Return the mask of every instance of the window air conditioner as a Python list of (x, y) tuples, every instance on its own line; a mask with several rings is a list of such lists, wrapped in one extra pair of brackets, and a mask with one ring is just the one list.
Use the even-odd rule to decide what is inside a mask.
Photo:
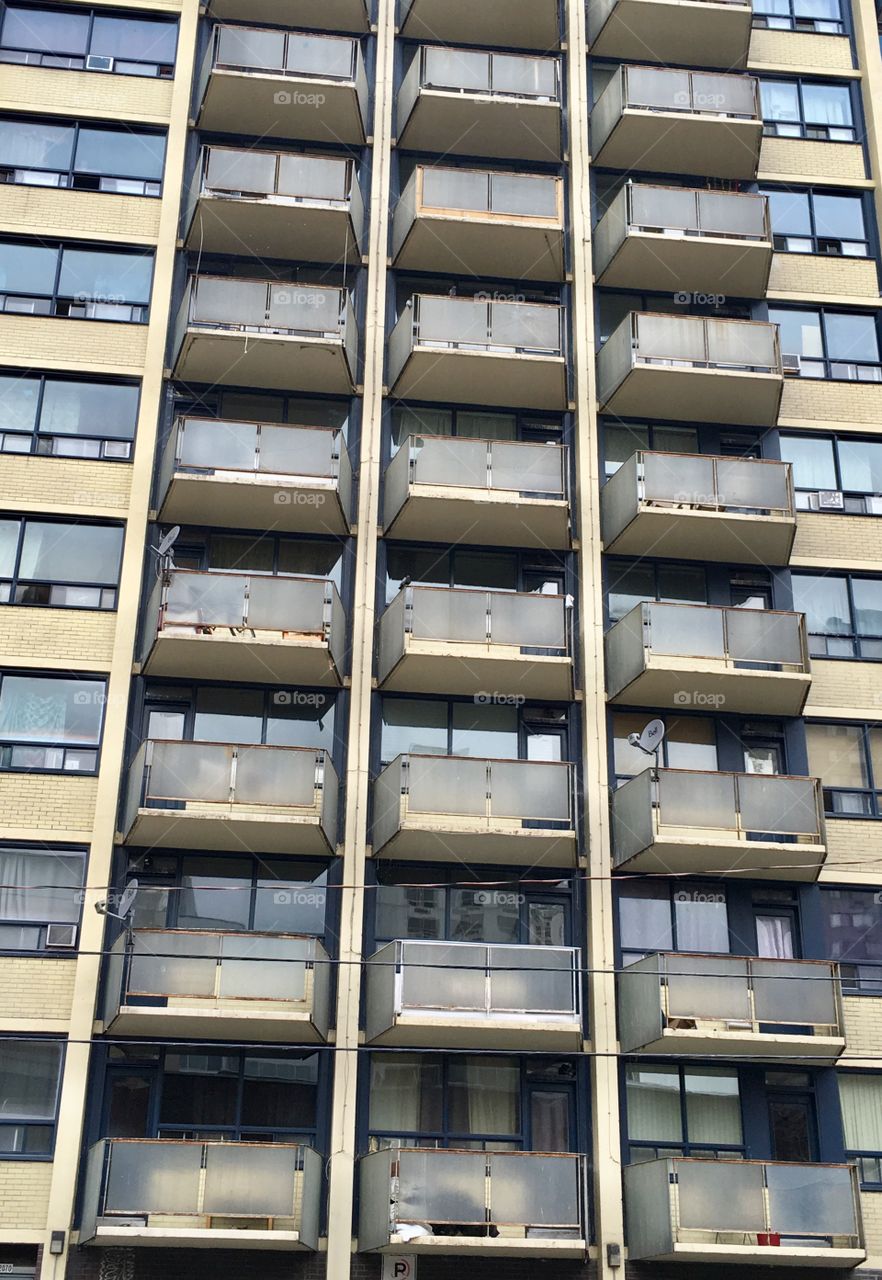
[(85, 69), (88, 71), (112, 72), (114, 68), (114, 59), (108, 56), (94, 55), (87, 55), (85, 62)]
[(45, 945), (47, 949), (73, 949), (77, 946), (77, 925), (55, 923), (47, 926)]

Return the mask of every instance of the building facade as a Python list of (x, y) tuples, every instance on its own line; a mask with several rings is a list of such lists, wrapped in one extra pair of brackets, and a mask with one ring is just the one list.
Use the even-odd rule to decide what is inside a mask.
[(55, 1280), (148, 1280), (162, 1275), (449, 1280), (465, 1266), (487, 1280), (679, 1280), (800, 1274), (882, 1276), (882, 301), (882, 70), (877, 15), (869, 0), (483, 0), (120, 0), (0, 1), (0, 551), (10, 572), (0, 575), (0, 1274)]

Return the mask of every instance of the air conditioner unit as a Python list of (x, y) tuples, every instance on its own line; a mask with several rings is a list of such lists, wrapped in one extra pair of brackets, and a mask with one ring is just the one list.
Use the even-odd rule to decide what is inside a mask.
[(867, 495), (865, 498), (865, 509), (867, 514), (876, 515), (882, 515), (882, 495)]
[(842, 492), (838, 491), (818, 491), (818, 509), (824, 511), (840, 511), (844, 510), (844, 496)]
[(47, 926), (45, 943), (46, 949), (72, 949), (76, 948), (78, 931), (76, 925), (55, 923)]
[(798, 375), (800, 372), (800, 356), (796, 354), (783, 353), (782, 360), (783, 371), (785, 375)]
[(114, 61), (113, 57), (98, 55), (87, 55), (85, 62), (85, 67), (86, 71), (112, 72), (114, 68)]

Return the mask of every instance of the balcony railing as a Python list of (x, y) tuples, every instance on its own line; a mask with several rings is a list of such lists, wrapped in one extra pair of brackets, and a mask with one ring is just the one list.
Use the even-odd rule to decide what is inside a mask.
[(384, 522), (389, 525), (404, 503), (411, 485), (452, 487), (510, 493), (512, 497), (527, 496), (563, 499), (567, 497), (567, 473), (565, 449), (559, 445), (471, 439), (460, 437), (424, 437), (410, 436), (402, 445), (386, 472), (385, 487)]
[(108, 964), (104, 1020), (109, 1028), (122, 1007), (131, 1004), (171, 1009), (216, 1009), (219, 1002), (240, 1002), (239, 1014), (258, 1016), (270, 1003), (278, 1012), (310, 1014), (320, 1030), (327, 1031), (328, 1015), (329, 961), (323, 946), (315, 937), (284, 934), (137, 928), (120, 936), (112, 947)]
[(557, 305), (415, 295), (393, 330), (389, 346), (390, 374), (399, 372), (412, 348), (417, 346), (466, 351), (482, 350), (497, 354), (562, 356), (563, 352), (563, 308)]
[(560, 62), (556, 57), (540, 57), (423, 45), (417, 53), (405, 78), (400, 97), (405, 100), (409, 95), (409, 82), (414, 73), (418, 76), (418, 88), (455, 91), (473, 94), (504, 96), (560, 102)]
[(84, 1189), (81, 1240), (99, 1243), (160, 1243), (165, 1235), (170, 1245), (192, 1238), (194, 1232), (205, 1232), (220, 1247), (238, 1244), (237, 1233), (245, 1247), (273, 1246), (272, 1236), (278, 1234), (277, 1247), (317, 1249), (323, 1159), (309, 1146), (292, 1144), (134, 1139), (103, 1139), (89, 1150)]
[(309, 34), (297, 31), (218, 24), (215, 28), (212, 49), (212, 65), (214, 70), (240, 71), (296, 78), (347, 81), (355, 81), (360, 59), (359, 42), (351, 37)]
[[(857, 1176), (854, 1166), (766, 1162), (724, 1159), (670, 1158), (629, 1165), (624, 1171), (629, 1255), (632, 1259), (742, 1261), (757, 1266), (799, 1261), (801, 1253), (813, 1266), (855, 1266), (863, 1258), (863, 1237)], [(837, 1258), (838, 1251), (851, 1251), (851, 1258)]]
[(698, 1036), (716, 1030), (725, 1033), (719, 1050), (735, 1036), (745, 1040), (776, 1036), (794, 1037), (794, 1055), (807, 1052), (824, 1056), (823, 1039), (844, 1041), (843, 1016), (838, 965), (828, 962), (682, 953), (649, 955), (623, 969), (618, 979), (620, 1040), (623, 1051), (664, 1047), (659, 1044), (666, 1030), (679, 1038), (667, 1046), (673, 1052), (688, 1046), (689, 1035)]
[(645, 770), (616, 790), (613, 795), (613, 834), (615, 863), (619, 867), (660, 839), (712, 841), (715, 833), (727, 843), (743, 842), (744, 859), (749, 867), (751, 856), (761, 857), (760, 841), (821, 846), (824, 840), (823, 807), (820, 783), (817, 779), (782, 775), (723, 773), (673, 769)]
[(592, 134), (595, 151), (599, 151), (623, 112), (629, 110), (653, 112), (700, 114), (732, 119), (761, 120), (758, 81), (749, 76), (638, 66), (621, 66), (595, 103), (592, 115)]
[(460, 1234), (473, 1238), (476, 1249), (486, 1244), (486, 1237), (504, 1233), (506, 1247), (531, 1246), (540, 1253), (552, 1238), (584, 1244), (586, 1237), (583, 1156), (566, 1154), (403, 1148), (376, 1151), (361, 1158), (359, 1248), (369, 1251), (395, 1243), (418, 1242), (420, 1247), (430, 1245), (433, 1234), (446, 1238)]
[(221, 329), (246, 335), (262, 333), (341, 341), (349, 348), (355, 341), (355, 318), (349, 293), (340, 288), (221, 276), (197, 275), (190, 278), (179, 318), (185, 328)]
[(418, 212), (440, 212), (473, 215), (498, 221), (524, 218), (556, 225), (563, 220), (563, 180), (555, 176), (419, 165), (401, 198), (405, 204), (413, 183), (411, 197)]

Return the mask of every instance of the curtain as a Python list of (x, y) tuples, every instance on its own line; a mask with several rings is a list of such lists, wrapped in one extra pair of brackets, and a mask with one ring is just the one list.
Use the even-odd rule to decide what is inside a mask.
[(875, 1076), (840, 1074), (838, 1078), (841, 1108), (845, 1135), (845, 1147), (849, 1149), (882, 1151), (882, 1078)]
[(780, 959), (788, 959), (794, 956), (792, 921), (787, 917), (758, 916), (756, 921), (757, 933), (757, 951), (759, 956)]
[(370, 1102), (370, 1126), (373, 1131), (414, 1132), (420, 1129), (420, 1087), (421, 1075), (417, 1055), (396, 1055), (395, 1060), (375, 1059), (372, 1070)]
[(640, 1140), (662, 1143), (682, 1141), (679, 1076), (677, 1070), (661, 1067), (628, 1067), (626, 1076), (628, 1137), (633, 1141)]
[(8, 1041), (4, 1043), (0, 1069), (0, 1117), (27, 1120), (50, 1120), (54, 1117), (62, 1051), (62, 1045), (56, 1042), (20, 1042)]
[(739, 1145), (742, 1141), (738, 1079), (735, 1071), (687, 1070), (685, 1074), (685, 1085), (688, 1138), (690, 1143), (704, 1143), (726, 1145)]
[(76, 893), (82, 886), (84, 874), (84, 858), (80, 855), (45, 854), (16, 850), (0, 852), (0, 921), (76, 922), (79, 916), (79, 906), (76, 900)]

